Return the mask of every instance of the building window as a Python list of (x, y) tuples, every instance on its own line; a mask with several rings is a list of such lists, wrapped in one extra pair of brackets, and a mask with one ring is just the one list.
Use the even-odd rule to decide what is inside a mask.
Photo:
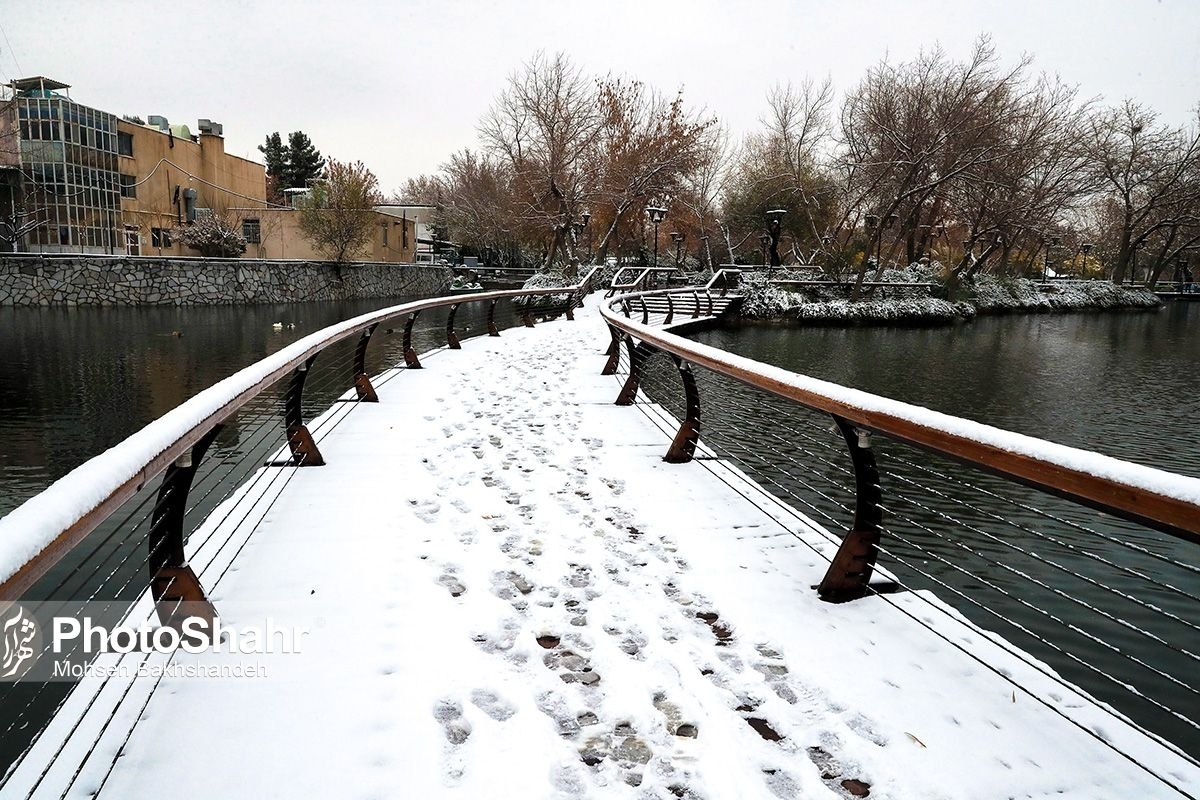
[(131, 198), (136, 198), (137, 194), (136, 189), (136, 176), (130, 175), (120, 174), (120, 182), (121, 188), (120, 193), (122, 197)]
[(242, 223), (243, 231), (243, 236), (247, 242), (256, 244), (261, 242), (261, 227), (259, 219), (244, 219)]
[(151, 234), (152, 246), (156, 248), (170, 248), (172, 245), (172, 239), (170, 230), (155, 227), (151, 229)]
[(59, 226), (59, 245), (71, 245), (70, 234), (70, 230), (69, 226)]
[(131, 133), (123, 132), (118, 132), (118, 154), (124, 156), (133, 156), (133, 137)]

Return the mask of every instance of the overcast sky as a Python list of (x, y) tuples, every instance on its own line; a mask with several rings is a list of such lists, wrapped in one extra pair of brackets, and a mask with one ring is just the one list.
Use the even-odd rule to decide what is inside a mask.
[(1085, 94), (1114, 102), (1130, 96), (1160, 111), (1162, 120), (1176, 126), (1190, 122), (1200, 98), (1200, 0), (777, 0), (770, 2), (699, 0), (346, 0), (207, 0), (201, 4), (134, 0), (0, 0), (0, 80), (43, 75), (70, 84), (75, 101), (117, 114), (162, 115), (176, 125), (207, 117), (224, 125), (227, 152), (261, 161), (257, 147), (271, 131), (304, 130), (325, 155), (366, 162), (389, 194), (408, 177), (435, 171), (452, 151), (477, 145), (476, 124), (513, 72), (538, 50), (563, 51), (589, 73), (630, 75), (667, 92), (683, 88), (687, 102), (713, 111), (737, 136), (755, 127), (765, 108), (765, 92), (774, 83), (830, 76), (839, 92), (851, 89), (882, 57), (901, 62), (936, 44), (962, 58), (980, 33), (989, 33), (1007, 63), (1029, 52), (1036, 70), (1058, 74)]

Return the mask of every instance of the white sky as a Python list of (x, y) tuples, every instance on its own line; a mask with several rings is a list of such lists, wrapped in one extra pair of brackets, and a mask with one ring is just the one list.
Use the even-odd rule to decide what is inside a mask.
[(587, 72), (631, 75), (668, 92), (683, 86), (688, 103), (714, 111), (736, 135), (753, 128), (765, 108), (764, 94), (773, 83), (831, 76), (839, 92), (851, 88), (886, 54), (899, 62), (938, 42), (956, 58), (965, 55), (976, 35), (989, 32), (1007, 62), (1031, 52), (1037, 70), (1057, 73), (1089, 95), (1115, 102), (1131, 96), (1159, 111), (1165, 123), (1186, 124), (1200, 99), (1200, 0), (777, 0), (771, 3), (706, 0), (608, 0), (590, 3), (550, 0), (346, 0), (336, 6), (326, 0), (208, 0), (193, 11), (159, 0), (0, 0), (0, 80), (43, 75), (71, 84), (73, 100), (117, 114), (161, 114), (177, 125), (206, 117), (224, 124), (228, 152), (260, 161), (257, 147), (271, 131), (304, 130), (325, 155), (366, 162), (389, 193), (409, 177), (435, 170), (454, 150), (477, 145), (475, 125), (513, 71), (540, 49), (565, 52)]

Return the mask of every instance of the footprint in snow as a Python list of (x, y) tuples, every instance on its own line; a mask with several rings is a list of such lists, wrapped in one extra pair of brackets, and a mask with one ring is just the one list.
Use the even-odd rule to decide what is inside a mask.
[(437, 520), (437, 515), (441, 508), (440, 504), (435, 501), (425, 500), (410, 500), (409, 503), (413, 509), (418, 518), (427, 523), (431, 524)]
[(470, 736), (472, 728), (469, 722), (463, 715), (461, 704), (452, 699), (445, 698), (436, 702), (433, 709), (433, 714), (436, 720), (442, 725), (446, 738), (451, 744), (458, 745), (464, 743)]
[(483, 689), (474, 689), (471, 696), (472, 702), (492, 719), (501, 722), (507, 720), (516, 713), (516, 709), (513, 705), (491, 690)]

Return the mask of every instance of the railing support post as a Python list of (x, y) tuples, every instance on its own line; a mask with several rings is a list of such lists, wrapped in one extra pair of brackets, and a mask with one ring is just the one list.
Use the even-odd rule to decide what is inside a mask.
[(689, 364), (677, 356), (672, 356), (681, 377), (686, 400), (686, 415), (664, 459), (667, 463), (686, 463), (693, 459), (700, 432), (700, 406), (698, 390), (694, 374)]
[(612, 375), (616, 373), (619, 363), (621, 334), (615, 326), (609, 325), (611, 339), (609, 347), (606, 353), (608, 359), (602, 371), (601, 375)]
[(493, 298), (490, 303), (488, 310), (487, 321), (488, 335), (492, 337), (499, 337), (500, 334), (495, 322), (495, 309), (499, 298)]
[(878, 471), (870, 441), (870, 433), (835, 415), (834, 420), (849, 449), (855, 476), (856, 494), (854, 518), (852, 528), (845, 536), (817, 591), (822, 600), (837, 602), (859, 598), (866, 594), (877, 556), (881, 533), (882, 512), (881, 507), (882, 497)]
[(180, 631), (185, 617), (200, 617), (206, 619), (210, 627), (217, 615), (195, 573), (187, 562), (184, 547), (184, 526), (188, 495), (197, 469), (206, 451), (222, 429), (222, 425), (216, 425), (187, 452), (167, 468), (159, 489), (148, 536), (148, 563), (151, 591), (160, 623)]
[(535, 327), (535, 324), (532, 313), (530, 309), (530, 298), (527, 296), (523, 296), (521, 305), (522, 309), (521, 316), (521, 321), (525, 327)]
[(694, 308), (692, 318), (696, 319), (700, 317), (700, 299), (699, 292), (692, 289), (692, 293), (694, 301)]
[(461, 344), (453, 328), (455, 316), (460, 304), (456, 303), (450, 306), (446, 324), (446, 338), (448, 349), (461, 349)]
[(668, 306), (667, 314), (663, 324), (664, 326), (672, 324), (674, 313), (674, 307), (672, 295), (668, 292), (666, 295)]
[(325, 463), (309, 431), (303, 423), (301, 404), (304, 386), (307, 375), (316, 357), (315, 354), (294, 370), (285, 399), (285, 424), (288, 443), (292, 454), (293, 464), (298, 467), (323, 466)]
[(412, 333), (414, 325), (420, 311), (416, 311), (411, 313), (405, 327), (403, 338), (403, 348), (406, 367), (410, 369), (421, 369), (422, 366), (412, 345)]
[(354, 383), (357, 397), (360, 402), (378, 403), (379, 399), (366, 371), (365, 359), (366, 353), (371, 337), (378, 326), (378, 322), (364, 330), (359, 339), (356, 347), (354, 359)]
[(640, 303), (642, 314), (642, 325), (649, 325), (649, 312), (644, 297), (640, 296), (637, 299)]
[(645, 360), (651, 352), (651, 347), (643, 343), (634, 345), (632, 337), (627, 337), (626, 342), (629, 353), (630, 365), (630, 372), (615, 403), (619, 406), (633, 405), (639, 385), (642, 367)]

